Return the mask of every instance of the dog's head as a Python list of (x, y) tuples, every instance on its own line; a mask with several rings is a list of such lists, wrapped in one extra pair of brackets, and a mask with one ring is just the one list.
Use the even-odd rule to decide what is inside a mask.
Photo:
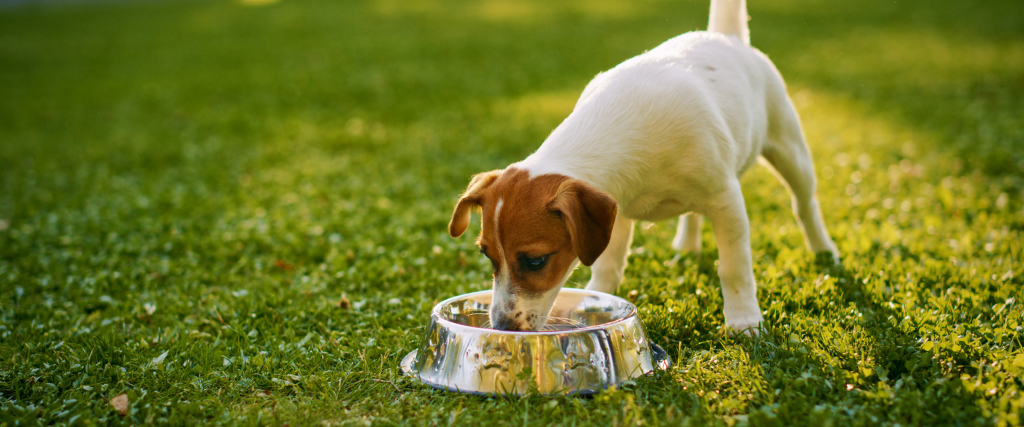
[(538, 330), (545, 324), (556, 295), (578, 263), (590, 266), (604, 250), (609, 242), (618, 206), (611, 196), (579, 180), (562, 175), (548, 174), (531, 178), (526, 170), (510, 168), (475, 175), (455, 207), (449, 227), (450, 236), (457, 237), (465, 232), (469, 224), (472, 210), (478, 207), (482, 210), (481, 234), (477, 241), (481, 251), (492, 263), (494, 270), (494, 294), (490, 315), (493, 328), (505, 330)]

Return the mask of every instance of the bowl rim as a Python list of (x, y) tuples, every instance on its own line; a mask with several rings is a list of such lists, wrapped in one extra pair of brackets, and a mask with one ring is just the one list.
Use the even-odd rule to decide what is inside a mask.
[(561, 288), (558, 293), (567, 292), (606, 297), (621, 301), (626, 304), (630, 311), (627, 315), (615, 320), (605, 323), (587, 326), (569, 330), (543, 331), (510, 331), (466, 325), (452, 321), (442, 316), (440, 312), (441, 308), (457, 300), (468, 299), (473, 296), (494, 292), (493, 289), (467, 293), (454, 296), (437, 303), (431, 310), (431, 316), (446, 329), (461, 329), (481, 331), (490, 331), (487, 333), (493, 333), (517, 336), (562, 335), (591, 332), (597, 330), (607, 329), (617, 324), (626, 322), (638, 318), (638, 309), (632, 302), (612, 294), (593, 290), (574, 288)]

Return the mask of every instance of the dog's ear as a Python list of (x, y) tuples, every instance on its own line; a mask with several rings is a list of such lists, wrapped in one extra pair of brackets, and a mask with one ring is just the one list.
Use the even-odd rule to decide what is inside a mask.
[(481, 197), (482, 192), (494, 182), (502, 172), (501, 170), (495, 170), (478, 174), (473, 176), (466, 190), (460, 198), (455, 207), (449, 226), (449, 234), (453, 237), (458, 237), (462, 235), (468, 227), (471, 217), (471, 210), (482, 205)]
[(569, 232), (573, 249), (583, 265), (590, 266), (606, 248), (610, 240), (617, 212), (617, 205), (615, 200), (608, 194), (576, 179), (570, 179), (563, 182), (559, 187), (555, 196), (547, 205), (548, 211), (559, 213)]

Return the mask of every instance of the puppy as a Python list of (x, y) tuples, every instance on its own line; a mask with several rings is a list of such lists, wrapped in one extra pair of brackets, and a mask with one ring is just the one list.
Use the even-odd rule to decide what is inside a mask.
[(494, 268), (494, 296), (489, 317), (495, 329), (531, 331), (543, 327), (558, 292), (579, 263), (593, 267), (587, 289), (613, 293), (623, 278), (632, 237), (634, 220), (654, 221), (681, 216), (673, 247), (683, 251), (700, 251), (701, 217), (709, 218), (717, 244), (726, 325), (734, 331), (755, 332), (763, 318), (757, 301), (750, 246), (750, 227), (739, 182), (740, 176), (760, 158), (776, 173), (791, 194), (793, 210), (810, 250), (839, 254), (824, 225), (816, 196), (814, 168), (798, 117), (779, 73), (766, 56), (749, 45), (745, 0), (712, 0), (708, 31), (682, 34), (595, 77), (586, 87), (571, 113), (531, 156), (504, 169), (477, 174), (456, 204), (448, 230), (454, 238), (466, 232), (473, 209), (482, 209), (482, 230), (477, 243)]

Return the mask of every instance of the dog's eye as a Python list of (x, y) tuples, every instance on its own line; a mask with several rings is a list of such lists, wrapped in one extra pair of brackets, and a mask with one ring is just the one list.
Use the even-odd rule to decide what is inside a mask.
[(480, 249), (480, 253), (484, 255), (491, 263), (494, 269), (498, 270), (499, 266), (498, 263), (487, 254), (487, 247), (485, 246), (481, 246)]
[(538, 257), (529, 257), (524, 255), (520, 256), (519, 261), (521, 268), (526, 271), (538, 271), (544, 268), (548, 259), (551, 254)]

